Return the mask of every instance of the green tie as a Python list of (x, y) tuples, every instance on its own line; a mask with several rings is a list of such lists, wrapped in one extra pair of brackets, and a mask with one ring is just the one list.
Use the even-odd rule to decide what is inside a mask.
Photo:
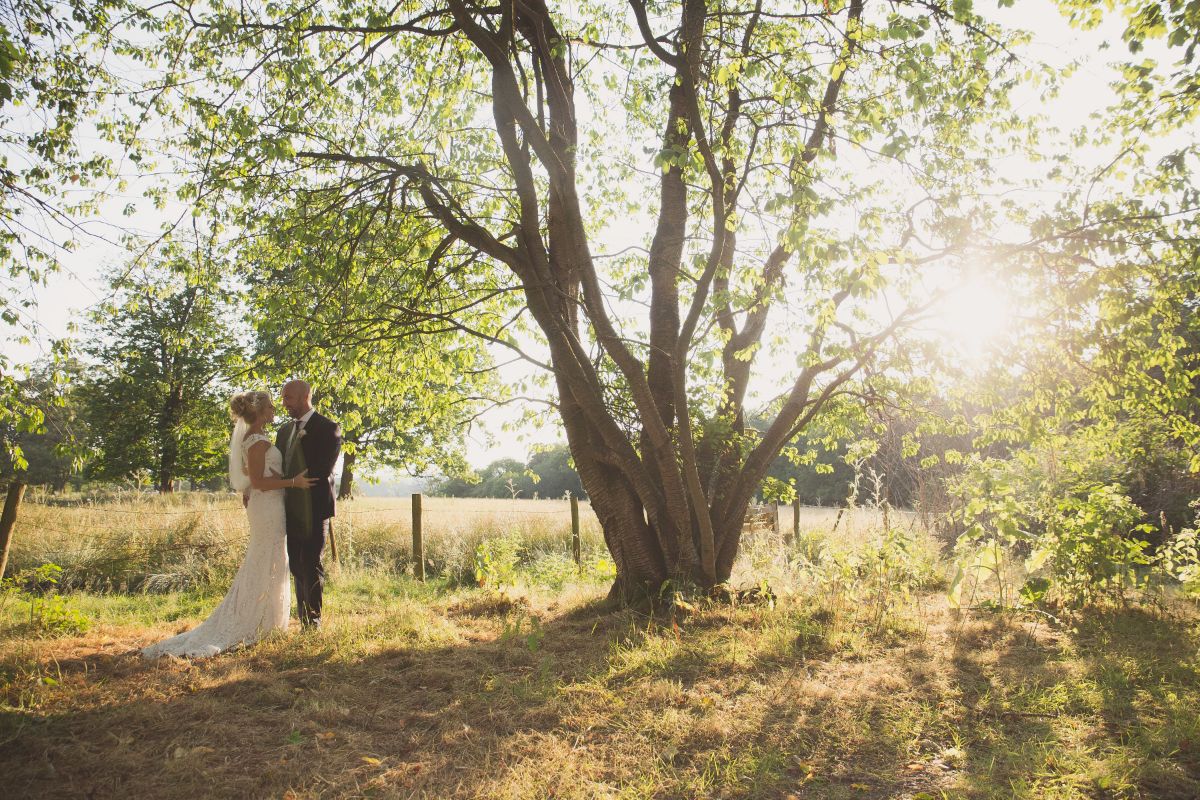
[(285, 459), (285, 469), (291, 464), (291, 459), (298, 441), (301, 428), (301, 424), (298, 420), (293, 423), (293, 430), (290, 435), (286, 448)]

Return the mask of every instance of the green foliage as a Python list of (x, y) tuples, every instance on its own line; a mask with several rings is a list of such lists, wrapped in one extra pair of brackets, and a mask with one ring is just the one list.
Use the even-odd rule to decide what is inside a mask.
[(26, 603), (29, 611), (28, 622), (29, 629), (40, 636), (78, 635), (86, 632), (90, 626), (90, 620), (71, 605), (56, 589), (63, 569), (54, 563), (45, 563), (35, 568), (22, 570), (0, 582), (0, 611), (4, 610), (9, 602)]
[[(324, 191), (304, 202), (282, 204), (272, 212), (268, 233), (254, 242), (234, 266), (247, 289), (247, 315), (254, 329), (255, 373), (273, 386), (298, 376), (313, 384), (315, 402), (342, 425), (344, 462), (342, 496), (351, 494), (353, 474), (385, 467), (417, 475), (433, 472), (457, 477), (467, 472), (462, 433), (488, 401), (505, 394), (491, 370), (492, 358), (480, 340), (454, 328), (435, 324), (438, 300), (423, 265), (439, 248), (430, 231), (359, 211), (330, 216), (316, 213)], [(416, 293), (415, 307), (396, 311), (394, 316), (375, 311)]]
[(1149, 524), (1138, 524), (1144, 513), (1116, 486), (1099, 486), (1088, 489), (1086, 497), (1070, 497), (1057, 504), (1045, 520), (1046, 531), (1037, 541), (1026, 566), (1032, 573), (1045, 564), (1061, 595), (1069, 605), (1082, 606), (1103, 598), (1125, 601), (1127, 590), (1143, 584), (1145, 570), (1139, 569), (1151, 562), (1145, 552), (1148, 543), (1137, 535), (1154, 530)]
[[(959, 541), (959, 566), (950, 591), (951, 603), (958, 606), (967, 577), (988, 577), (996, 582), (1000, 607), (1043, 599), (1051, 586), (1057, 599), (1069, 606), (1080, 607), (1106, 600), (1125, 601), (1127, 590), (1144, 587), (1149, 559), (1145, 536), (1156, 529), (1145, 523), (1145, 513), (1116, 485), (1095, 485), (1084, 480), (1072, 483), (1040, 482), (1036, 464), (1028, 458), (1007, 462), (977, 462), (964, 480), (971, 492), (966, 511), (969, 528)], [(1014, 590), (1024, 572), (1033, 575), (1043, 570), (1051, 583), (1026, 582), (1019, 592)], [(1029, 553), (1022, 568), (1019, 552)]]
[(952, 608), (960, 608), (963, 604), (963, 592), (969, 578), (975, 579), (968, 605), (973, 604), (979, 584), (990, 579), (995, 581), (998, 594), (996, 604), (1002, 608), (1012, 601), (1011, 581), (1005, 570), (1008, 549), (998, 540), (993, 538), (976, 544), (969, 548), (961, 546), (968, 540), (960, 540), (958, 564), (947, 593), (949, 603)]
[(934, 579), (933, 563), (915, 548), (915, 538), (911, 531), (895, 527), (884, 529), (879, 540), (865, 548), (859, 556), (855, 568), (860, 574), (865, 573), (864, 580), (867, 606), (870, 610), (869, 618), (874, 628), (881, 628), (889, 611), (908, 602), (914, 592), (924, 588)]
[[(1154, 566), (1170, 579), (1177, 582), (1183, 592), (1191, 596), (1200, 598), (1200, 514), (1198, 514), (1196, 522), (1192, 527), (1183, 529), (1166, 541), (1154, 556)], [(1200, 500), (1193, 504), (1200, 509)]]
[(511, 585), (515, 582), (522, 546), (520, 539), (510, 536), (484, 539), (476, 548), (474, 557), (475, 567), (475, 583), (481, 587), (489, 586), (497, 588)]
[(71, 383), (77, 383), (83, 372), (82, 365), (74, 359), (53, 358), (28, 366), (26, 377), (16, 387), (28, 403), (21, 415), (22, 428), (11, 427), (13, 415), (9, 416), (9, 426), (0, 421), (0, 436), (7, 444), (0, 452), (0, 477), (20, 476), (23, 482), (33, 485), (48, 485), (55, 491), (62, 491), (73, 474), (77, 474), (82, 465), (81, 441), (85, 435), (76, 396), (70, 390)]
[(85, 350), (99, 365), (75, 387), (76, 401), (89, 427), (89, 444), (95, 454), (89, 469), (97, 479), (120, 479), (144, 469), (152, 475), (156, 488), (170, 492), (173, 480), (211, 481), (224, 475), (229, 426), (228, 393), (233, 376), (243, 368), (245, 337), (239, 334), (234, 315), (235, 298), (226, 287), (222, 273), (225, 255), (217, 248), (194, 249), (167, 242), (151, 268), (112, 273), (113, 303), (94, 312), (89, 329), (91, 341)]
[(906, 611), (925, 592), (941, 584), (939, 558), (931, 542), (911, 528), (896, 526), (880, 526), (871, 531), (868, 537), (853, 548), (835, 547), (827, 531), (804, 534), (791, 560), (796, 582), (799, 586), (811, 585), (825, 608), (835, 614), (848, 614), (866, 629), (879, 632), (902, 619)]
[[(110, 110), (114, 79), (102, 54), (130, 31), (114, 22), (131, 10), (126, 0), (12, 0), (0, 8), (0, 147), (5, 155), (0, 161), (0, 313), (0, 341), (26, 341), (43, 336), (35, 312), (37, 291), (46, 285), (47, 277), (59, 269), (63, 256), (76, 248), (83, 237), (76, 221), (94, 211), (103, 192), (97, 186), (114, 173), (111, 157), (78, 133), (99, 114)], [(9, 433), (40, 434), (44, 410), (37, 398), (25, 395), (8, 354), (0, 352), (0, 456), (21, 471), (25, 466), (20, 445)], [(64, 356), (64, 342), (54, 342), (50, 351), (56, 359)], [(121, 144), (133, 148), (132, 140)]]
[(471, 476), (448, 478), (433, 487), (432, 494), (450, 497), (509, 497), (558, 499), (568, 495), (586, 498), (580, 479), (572, 464), (569, 448), (563, 443), (532, 452), (526, 464), (511, 458), (498, 459)]
[(541, 647), (542, 642), (545, 637), (545, 631), (537, 614), (528, 614), (523, 610), (518, 610), (513, 616), (505, 620), (503, 629), (500, 637), (501, 641), (517, 641), (531, 654), (536, 654)]

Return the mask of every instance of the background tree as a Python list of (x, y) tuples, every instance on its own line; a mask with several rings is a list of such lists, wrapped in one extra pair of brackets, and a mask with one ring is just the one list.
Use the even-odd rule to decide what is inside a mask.
[[(0, 5), (0, 147), (5, 152), (0, 164), (0, 299), (0, 337), (25, 342), (44, 335), (30, 309), (36, 304), (36, 291), (61, 264), (62, 255), (79, 243), (79, 219), (94, 209), (101, 195), (90, 188), (113, 172), (110, 157), (80, 145), (79, 131), (108, 100), (112, 77), (99, 54), (115, 45), (118, 33), (127, 29), (117, 22), (128, 8), (124, 0), (13, 0)], [(40, 432), (43, 416), (39, 399), (21, 394), (22, 383), (8, 354), (0, 350), (0, 427), (27, 433)], [(24, 460), (15, 437), (0, 440), (6, 458), (19, 467)], [(51, 358), (66, 358), (65, 343), (57, 342), (46, 353)]]
[[(18, 477), (27, 484), (48, 486), (57, 493), (63, 491), (73, 475), (78, 475), (81, 465), (79, 441), (86, 438), (75, 397), (66, 388), (77, 384), (83, 372), (82, 364), (73, 359), (56, 359), (33, 364), (19, 391), (33, 403), (41, 422), (37, 431), (6, 429), (0, 430), (0, 435), (17, 446), (7, 453), (0, 453), (0, 480)], [(19, 449), (23, 457), (19, 464), (12, 454)]]
[(216, 281), (222, 262), (218, 254), (168, 243), (150, 269), (136, 269), (112, 275), (113, 302), (93, 313), (84, 350), (96, 362), (79, 391), (81, 411), (90, 429), (90, 444), (95, 453), (90, 472), (100, 479), (119, 479), (139, 470), (149, 471), (159, 492), (172, 492), (176, 479), (208, 480), (224, 471), (229, 423), (227, 400), (229, 377), (242, 368), (248, 336), (239, 334), (231, 298)]
[(431, 488), (434, 494), (453, 497), (513, 497), (514, 491), (527, 500), (536, 496), (549, 499), (563, 498), (567, 492), (576, 497), (586, 497), (578, 473), (572, 468), (570, 450), (566, 445), (556, 445), (533, 452), (526, 463), (510, 458), (495, 460), (471, 476), (446, 478)]
[(587, 496), (577, 472), (572, 465), (570, 449), (563, 444), (536, 450), (530, 455), (526, 466), (527, 472), (537, 477), (530, 488), (530, 496), (536, 495), (545, 498), (557, 499), (568, 495), (585, 499)]
[[(395, 277), (364, 311), (415, 327), (449, 326), (519, 350), (523, 325), (548, 356), (519, 352), (550, 371), (571, 452), (618, 568), (617, 594), (636, 594), (676, 576), (706, 586), (726, 580), (737, 551), (745, 510), (778, 453), (842, 391), (911, 314), (869, 316), (870, 299), (885, 282), (920, 260), (951, 251), (968, 231), (954, 207), (975, 182), (983, 143), (972, 138), (986, 116), (1004, 132), (1021, 128), (1005, 106), (1006, 35), (971, 13), (969, 4), (836, 2), (821, 6), (725, 2), (590, 4), (574, 12), (535, 1), (492, 9), (454, 0), (404, 3), (388, 11), (346, 0), (330, 10), (278, 3), (249, 16), (240, 4), (202, 3), (162, 17), (167, 52), (206, 78), (186, 87), (172, 121), (190, 126), (180, 145), (204, 168), (204, 186), (230, 190), (213, 209), (238, 228), (259, 231), (281, 205), (305, 208), (310, 238), (357, 219), (365, 241), (396, 242), (380, 232), (399, 227), (435, 244), (377, 254)], [(751, 373), (772, 349), (790, 351), (770, 429), (759, 435), (745, 426)], [(649, 228), (617, 253), (604, 253), (608, 219), (647, 220)], [(911, 213), (884, 173), (900, 176), (928, 201), (921, 216)], [(790, 292), (786, 338), (767, 337), (769, 312)], [(520, 322), (472, 313), (484, 302), (515, 309)], [(929, 248), (916, 248), (914, 226), (931, 242), (938, 227), (951, 231)]]
[[(412, 262), (421, 264), (438, 245), (423, 229), (395, 222), (376, 224), (350, 208), (332, 218), (314, 220), (312, 206), (337, 200), (326, 191), (317, 191), (261, 213), (272, 216), (266, 235), (240, 249), (240, 258), (251, 268), (244, 277), (250, 303), (249, 316), (256, 333), (256, 369), (274, 386), (294, 376), (306, 379), (314, 386), (316, 403), (341, 423), (344, 439), (339, 498), (351, 497), (356, 474), (381, 468), (400, 470), (416, 477), (433, 471), (456, 476), (465, 473), (464, 432), (485, 404), (505, 396), (491, 370), (491, 359), (481, 340), (438, 320), (437, 312), (421, 299), (422, 286), (410, 286)], [(412, 306), (380, 308), (380, 301), (415, 295)], [(492, 306), (486, 300), (478, 305), (480, 313)]]
[(478, 471), (475, 481), (465, 477), (449, 478), (432, 488), (435, 494), (454, 497), (513, 497), (513, 489), (522, 493), (533, 484), (526, 474), (526, 467), (521, 461), (511, 458), (501, 458), (493, 461)]

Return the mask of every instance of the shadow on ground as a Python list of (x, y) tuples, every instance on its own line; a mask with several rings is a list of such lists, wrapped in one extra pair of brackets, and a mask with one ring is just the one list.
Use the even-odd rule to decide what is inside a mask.
[[(347, 658), (332, 633), (279, 641), (201, 663), (144, 664), (134, 656), (90, 655), (57, 663), (69, 700), (33, 712), (9, 713), (3, 725), (3, 765), (10, 797), (524, 797), (801, 798), (1038, 797), (1050, 778), (1076, 781), (1056, 797), (1197, 797), (1196, 630), (1186, 621), (1135, 612), (1082, 618), (1074, 631), (1030, 633), (1029, 625), (998, 619), (956, 621), (897, 643), (846, 649), (824, 639), (806, 612), (745, 611), (679, 631), (589, 603), (563, 613), (539, 613), (539, 626), (511, 608), (459, 608), (457, 643), (438, 647), (399, 641)], [(1096, 775), (1080, 775), (1073, 747), (1120, 755), (1125, 749), (1150, 758), (1125, 776), (1124, 795), (1108, 791)]]

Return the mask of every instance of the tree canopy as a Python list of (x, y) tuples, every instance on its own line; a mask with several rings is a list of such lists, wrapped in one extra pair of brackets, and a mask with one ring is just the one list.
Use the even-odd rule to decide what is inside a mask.
[[(591, 0), (559, 7), (543, 0), (491, 5), (458, 0), (406, 0), (386, 9), (360, 0), (257, 3), (187, 0), (138, 8), (104, 31), (127, 31), (117, 51), (138, 69), (142, 84), (126, 95), (132, 115), (100, 129), (116, 142), (140, 142), (138, 120), (152, 120), (165, 162), (176, 168), (169, 193), (189, 206), (197, 227), (220, 239), (229, 278), (247, 292), (260, 372), (274, 380), (307, 363), (347, 421), (361, 429), (347, 453), (388, 463), (379, 442), (420, 462), (460, 463), (448, 433), (471, 420), (485, 400), (508, 400), (546, 386), (566, 432), (570, 455), (617, 564), (616, 592), (629, 596), (677, 579), (710, 587), (729, 578), (747, 506), (785, 455), (802, 464), (866, 428), (898, 435), (888, 457), (948, 464), (978, 425), (987, 428), (974, 444), (998, 459), (1079, 433), (1149, 431), (1199, 467), (1196, 187), (1196, 13), (1183, 4), (1125, 3), (1128, 58), (1114, 73), (1112, 104), (1071, 130), (1056, 130), (1026, 108), (1030, 97), (1052, 100), (1070, 74), (1027, 57), (1028, 35), (968, 1)], [(973, 398), (957, 397), (918, 328), (960, 275), (985, 275), (1017, 298), (1024, 328)], [(911, 414), (903, 431), (866, 410), (895, 400), (901, 389), (947, 417), (944, 430)], [(498, 352), (541, 372), (531, 387), (499, 385), (488, 376)], [(1097, 3), (1063, 0), (1060, 7), (1081, 26), (1099, 23)], [(925, 451), (918, 440), (927, 428), (945, 438)]]
[[(159, 11), (165, 83), (178, 89), (155, 100), (186, 133), (177, 141), (199, 175), (185, 195), (250, 238), (271, 236), (283, 218), (304, 220), (288, 234), (300, 248), (321, 239), (345, 244), (307, 276), (312, 293), (354, 291), (364, 319), (347, 320), (341, 331), (377, 325), (418, 333), (449, 329), (477, 335), (544, 367), (550, 375), (576, 466), (605, 530), (623, 591), (679, 576), (706, 585), (726, 579), (736, 552), (745, 508), (780, 450), (856, 379), (918, 308), (878, 313), (881, 287), (918, 279), (916, 267), (955, 255), (970, 235), (965, 198), (988, 171), (987, 153), (1012, 146), (1024, 129), (1005, 97), (1024, 70), (1009, 48), (1020, 40), (959, 3), (659, 3), (551, 7), (538, 1), (496, 7), (453, 1), (402, 3), (388, 10), (357, 2), (269, 4), (248, 15), (241, 4), (191, 3)], [(778, 376), (772, 425), (760, 434), (745, 426), (747, 393), (755, 368)], [(783, 306), (788, 319), (768, 337), (771, 309)], [(365, 260), (375, 267), (360, 272), (345, 265)]]

